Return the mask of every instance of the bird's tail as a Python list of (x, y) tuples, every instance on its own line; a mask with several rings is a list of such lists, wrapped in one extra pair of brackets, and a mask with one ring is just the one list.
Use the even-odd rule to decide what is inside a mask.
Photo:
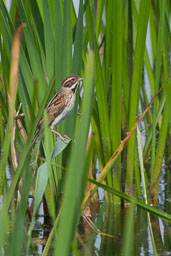
[(41, 131), (40, 129), (37, 129), (32, 140), (30, 144), (27, 152), (30, 151), (31, 148), (34, 143), (37, 139)]

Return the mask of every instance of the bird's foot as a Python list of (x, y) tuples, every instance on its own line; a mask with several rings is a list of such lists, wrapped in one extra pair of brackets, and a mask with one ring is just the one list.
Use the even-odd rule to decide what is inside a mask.
[(63, 137), (69, 140), (71, 140), (70, 137), (69, 137), (66, 135), (62, 135)]
[(65, 139), (69, 139), (70, 141), (70, 139), (67, 135), (63, 135), (55, 130), (53, 129), (50, 130), (59, 136), (57, 137), (56, 141), (58, 138), (59, 137), (64, 143), (68, 144), (67, 143)]

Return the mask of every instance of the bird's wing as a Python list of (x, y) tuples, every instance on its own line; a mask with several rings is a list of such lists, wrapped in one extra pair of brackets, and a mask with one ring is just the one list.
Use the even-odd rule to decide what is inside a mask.
[[(46, 108), (47, 113), (48, 117), (48, 121), (49, 127), (54, 120), (56, 116), (57, 117), (63, 110), (65, 106), (65, 102), (63, 94), (61, 90), (59, 89), (52, 99), (51, 99)], [(42, 114), (37, 125), (36, 131), (32, 141), (32, 145), (34, 142), (37, 138), (42, 130), (44, 125), (43, 122), (43, 116)]]
[(46, 109), (48, 116), (48, 122), (50, 127), (51, 124), (57, 116), (59, 116), (64, 109), (65, 107), (65, 99), (63, 95), (63, 92), (62, 94), (60, 89), (54, 96), (49, 103), (46, 108)]

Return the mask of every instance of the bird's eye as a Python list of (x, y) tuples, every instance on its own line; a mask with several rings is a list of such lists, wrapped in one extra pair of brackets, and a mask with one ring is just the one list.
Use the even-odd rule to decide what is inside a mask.
[(75, 78), (70, 79), (72, 80), (73, 83), (75, 80)]

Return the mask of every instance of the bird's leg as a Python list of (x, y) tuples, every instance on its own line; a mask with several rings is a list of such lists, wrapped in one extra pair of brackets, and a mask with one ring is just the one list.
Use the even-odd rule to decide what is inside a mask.
[(66, 139), (70, 139), (67, 135), (63, 135), (52, 128), (50, 128), (51, 131), (58, 135), (58, 136), (63, 142), (67, 144), (67, 143), (65, 139), (66, 137)]

